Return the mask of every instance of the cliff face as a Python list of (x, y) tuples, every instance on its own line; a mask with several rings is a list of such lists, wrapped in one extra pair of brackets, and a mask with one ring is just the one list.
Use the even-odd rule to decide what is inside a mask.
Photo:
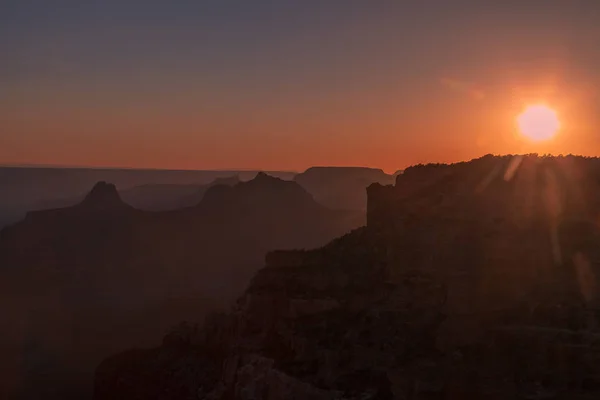
[[(466, 163), (409, 167), (392, 187), (374, 185), (369, 188), (368, 225), (334, 241), (321, 249), (308, 252), (272, 252), (232, 311), (208, 322), (203, 330), (178, 329), (161, 348), (135, 354), (121, 354), (102, 363), (96, 374), (96, 399), (143, 398), (260, 399), (511, 399), (515, 398), (590, 399), (600, 395), (598, 278), (600, 274), (600, 232), (596, 223), (600, 210), (600, 162), (595, 158), (485, 157)], [(152, 393), (147, 393), (143, 378), (149, 373), (147, 365), (152, 365)], [(214, 374), (193, 373), (188, 380), (166, 378), (204, 369)], [(176, 384), (186, 395), (169, 396)], [(176, 356), (173, 342), (188, 349)], [(195, 358), (189, 365), (179, 361), (193, 353)], [(171, 360), (155, 367), (157, 360)]]
[[(381, 258), (368, 243), (367, 231), (363, 227), (320, 250), (305, 252), (288, 252), (285, 257), (269, 256), (269, 265), (258, 273), (247, 291), (239, 300), (232, 313), (208, 322), (204, 330), (179, 337), (188, 349), (184, 354), (197, 354), (192, 366), (180, 366), (180, 361), (172, 344), (165, 344), (161, 348), (142, 353), (125, 353), (106, 361), (97, 369), (95, 394), (97, 399), (144, 398), (153, 399), (166, 398), (247, 399), (256, 398), (279, 399), (329, 399), (372, 392), (374, 398), (392, 398), (393, 389), (387, 379), (386, 370), (396, 363), (396, 355), (407, 351), (418, 335), (425, 351), (431, 351), (433, 333), (439, 324), (443, 290), (435, 284), (422, 284), (416, 276), (397, 283), (387, 281), (387, 272)], [(180, 375), (191, 368), (218, 371), (210, 380), (205, 375), (177, 384), (186, 386), (184, 397), (168, 396), (172, 383), (151, 385), (152, 389), (149, 395), (144, 378), (149, 372), (144, 364), (154, 365), (156, 360), (174, 357), (179, 361), (166, 363), (161, 368), (153, 370), (151, 382), (165, 382), (168, 376)], [(424, 302), (411, 311), (401, 306), (411, 301), (403, 289), (412, 284)], [(410, 319), (412, 332), (402, 328)], [(429, 339), (422, 334), (426, 331), (430, 333)], [(147, 393), (140, 397), (139, 389)]]
[[(463, 273), (489, 283), (487, 290), (504, 291), (504, 287), (490, 285), (498, 282), (514, 288), (515, 292), (506, 295), (513, 299), (519, 290), (522, 297), (532, 292), (550, 297), (563, 296), (562, 300), (596, 302), (596, 293), (585, 294), (573, 286), (577, 278), (577, 263), (582, 259), (593, 266), (599, 255), (595, 247), (599, 232), (596, 219), (600, 212), (599, 163), (597, 159), (586, 159), (579, 157), (546, 158), (534, 156), (496, 157), (489, 156), (467, 163), (413, 167), (398, 177), (395, 187), (382, 187), (375, 185), (369, 188), (370, 198), (367, 223), (391, 251), (388, 260), (391, 268), (396, 270), (411, 265), (440, 272)], [(492, 301), (489, 295), (483, 300)]]

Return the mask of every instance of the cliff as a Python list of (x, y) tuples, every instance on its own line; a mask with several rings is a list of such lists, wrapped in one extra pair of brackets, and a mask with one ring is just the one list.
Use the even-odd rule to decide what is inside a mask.
[[(369, 187), (369, 224), (317, 250), (269, 253), (265, 267), (258, 272), (231, 312), (208, 321), (202, 330), (181, 329), (159, 349), (118, 355), (102, 363), (96, 373), (95, 399), (164, 398), (241, 399), (534, 399), (591, 399), (600, 395), (600, 326), (597, 288), (600, 271), (600, 232), (596, 222), (600, 211), (600, 160), (577, 157), (539, 157), (534, 156), (486, 157), (462, 164), (415, 166), (397, 177), (396, 185)], [(147, 391), (146, 376), (152, 376), (151, 391)], [(176, 389), (185, 394), (169, 396)], [(190, 379), (173, 379), (184, 374)]]

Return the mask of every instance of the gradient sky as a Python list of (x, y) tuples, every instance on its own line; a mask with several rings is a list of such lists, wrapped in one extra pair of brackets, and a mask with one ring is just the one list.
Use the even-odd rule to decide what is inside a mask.
[[(302, 169), (312, 165), (366, 165), (393, 171), (416, 162), (457, 161), (490, 153), (545, 152), (600, 155), (600, 0), (421, 0), (417, 1), (339, 0), (170, 0), (100, 0), (0, 0), (0, 164), (49, 164), (197, 169), (229, 168)], [(515, 116), (529, 103), (545, 102), (558, 112), (562, 126), (559, 136), (546, 143), (531, 144), (516, 134)]]

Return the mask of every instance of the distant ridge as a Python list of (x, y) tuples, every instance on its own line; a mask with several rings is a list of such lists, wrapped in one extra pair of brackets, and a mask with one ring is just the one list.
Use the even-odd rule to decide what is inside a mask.
[(319, 206), (314, 200), (312, 195), (303, 188), (295, 181), (290, 181), (275, 177), (261, 171), (251, 180), (238, 183), (230, 187), (219, 185), (214, 185), (208, 189), (203, 200), (199, 205), (204, 205), (208, 204), (217, 205), (221, 202), (228, 203), (232, 202), (261, 205), (285, 209), (286, 208), (299, 210), (295, 207), (309, 207), (318, 208)]
[(365, 210), (367, 201), (366, 192), (366, 187), (373, 183), (388, 184), (392, 184), (394, 180), (394, 175), (388, 175), (381, 169), (361, 167), (311, 167), (302, 173), (297, 175), (294, 180), (311, 193), (318, 202), (331, 208), (340, 209)]
[[(74, 204), (61, 208), (30, 212), (25, 219), (0, 230), (0, 283), (1, 287), (0, 318), (3, 328), (2, 350), (9, 348), (0, 360), (1, 380), (10, 373), (23, 374), (23, 388), (40, 395), (22, 398), (84, 398), (72, 394), (58, 397), (62, 390), (89, 390), (94, 367), (105, 357), (131, 347), (147, 347), (158, 343), (168, 328), (184, 320), (199, 322), (208, 311), (215, 311), (217, 305), (228, 306), (241, 292), (257, 269), (261, 267), (266, 253), (274, 249), (315, 248), (365, 223), (364, 213), (329, 209), (319, 204), (296, 181), (277, 178), (261, 172), (248, 181), (240, 182), (237, 176), (214, 180), (203, 199), (193, 206), (166, 211), (143, 211), (127, 205), (116, 185), (108, 180), (95, 181)], [(54, 362), (38, 367), (37, 359), (50, 359)]]

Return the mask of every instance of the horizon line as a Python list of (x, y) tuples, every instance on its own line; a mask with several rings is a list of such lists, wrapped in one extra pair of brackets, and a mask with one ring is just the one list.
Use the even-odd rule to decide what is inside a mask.
[(0, 163), (0, 168), (33, 168), (64, 169), (79, 169), (102, 170), (124, 170), (147, 171), (160, 171), (183, 172), (266, 172), (287, 173), (292, 173), (299, 174), (313, 168), (359, 168), (379, 170), (390, 175), (392, 175), (406, 168), (399, 168), (389, 173), (384, 169), (379, 167), (359, 165), (312, 165), (302, 170), (282, 169), (239, 168), (215, 168), (197, 169), (175, 168), (143, 167), (109, 166), (95, 166), (75, 165), (23, 163)]
[(51, 164), (4, 163), (0, 163), (0, 168), (38, 168), (61, 169), (85, 169), (108, 170), (127, 170), (150, 171), (162, 171), (185, 172), (256, 172), (274, 172), (297, 173), (299, 172), (296, 170), (284, 170), (264, 169), (242, 168), (225, 168), (197, 169), (175, 168), (143, 167), (111, 166), (97, 166), (75, 165)]

